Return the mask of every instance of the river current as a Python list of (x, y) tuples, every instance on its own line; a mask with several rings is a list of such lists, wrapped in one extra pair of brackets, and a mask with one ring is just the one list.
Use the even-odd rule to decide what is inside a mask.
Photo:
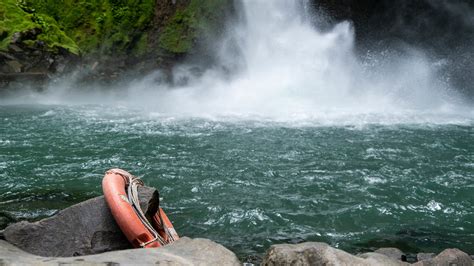
[(174, 66), (169, 77), (158, 71), (117, 84), (111, 89), (75, 82), (75, 76), (55, 80), (41, 94), (18, 89), (11, 96), (0, 99), (0, 229), (18, 220), (36, 220), (50, 216), (71, 205), (102, 194), (101, 181), (106, 169), (120, 167), (140, 177), (146, 184), (160, 189), (163, 207), (181, 236), (208, 238), (224, 245), (243, 258), (261, 254), (272, 244), (323, 241), (350, 252), (360, 252), (388, 246), (397, 247), (406, 252), (438, 252), (445, 248), (455, 247), (474, 255), (474, 109), (471, 101), (465, 98), (442, 72), (448, 62), (416, 47), (403, 46), (397, 51), (385, 47), (356, 53), (354, 26), (349, 21), (328, 27), (319, 27), (318, 13), (310, 9), (307, 1), (276, 0), (272, 1), (243, 0), (237, 9), (237, 21), (228, 25), (221, 39), (212, 43), (216, 65), (197, 74), (192, 63)]
[(1, 228), (12, 222), (23, 220), (37, 220), (54, 214), (63, 208), (101, 194), (101, 180), (106, 169), (117, 167), (123, 168), (143, 178), (144, 182), (159, 189), (164, 207), (180, 235), (209, 238), (226, 246), (242, 257), (263, 253), (271, 244), (307, 241), (324, 241), (336, 247), (355, 252), (386, 246), (396, 246), (407, 252), (436, 251), (449, 247), (455, 247), (474, 254), (474, 125), (472, 120), (436, 123), (368, 123), (359, 116), (360, 122), (335, 125), (307, 121), (298, 123), (239, 117), (199, 118), (164, 115), (118, 105), (0, 105), (0, 216)]

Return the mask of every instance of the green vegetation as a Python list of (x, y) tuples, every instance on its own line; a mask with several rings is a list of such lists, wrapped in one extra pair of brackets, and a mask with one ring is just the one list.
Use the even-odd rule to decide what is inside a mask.
[(62, 31), (60, 27), (56, 21), (52, 18), (44, 14), (34, 14), (33, 19), (37, 24), (41, 26), (42, 33), (37, 36), (37, 40), (43, 41), (49, 48), (54, 49), (60, 47), (65, 49), (75, 54), (79, 54), (79, 49), (76, 43)]
[(229, 6), (230, 0), (191, 0), (189, 4), (178, 10), (175, 13), (167, 22), (161, 33), (159, 40), (159, 47), (173, 53), (185, 53), (189, 52), (198, 37), (202, 38), (206, 35), (214, 32), (219, 25), (223, 21), (223, 17), (225, 13), (225, 9)]
[[(0, 50), (6, 50), (15, 33), (20, 33), (35, 29), (41, 30), (41, 34), (33, 37), (44, 42), (47, 48), (54, 49), (60, 47), (68, 50), (77, 55), (80, 51), (86, 53), (113, 53), (119, 51), (126, 52), (130, 50), (143, 52), (144, 46), (142, 40), (147, 40), (143, 35), (153, 16), (154, 0), (64, 0), (60, 1), (54, 0), (2, 0), (0, 7)], [(35, 45), (33, 40), (24, 40), (23, 44)], [(136, 44), (141, 44), (138, 48), (132, 46)]]
[(134, 50), (133, 45), (141, 39), (153, 16), (155, 0), (64, 0), (60, 1), (54, 0), (26, 0), (26, 5), (32, 9), (37, 13), (47, 15), (52, 17), (59, 22), (62, 29), (67, 35), (71, 37), (82, 51), (89, 54), (93, 53), (110, 54), (115, 53), (118, 51), (125, 52)]
[(15, 32), (23, 32), (37, 28), (40, 28), (40, 26), (32, 21), (33, 16), (25, 12), (21, 9), (16, 0), (2, 0), (2, 3), (0, 5), (0, 50), (6, 50), (11, 41)]
[(170, 53), (181, 54), (190, 52), (198, 39), (208, 38), (210, 33), (216, 31), (217, 27), (221, 25), (226, 8), (232, 0), (191, 0), (169, 8), (178, 8), (171, 17), (166, 20), (159, 34), (157, 47), (151, 47), (149, 31), (152, 27), (155, 4), (155, 0), (3, 0), (0, 4), (0, 50), (7, 50), (16, 33), (23, 36), (20, 41), (22, 45), (29, 46), (41, 45), (50, 50), (55, 51), (59, 48), (63, 48), (75, 54), (85, 54), (94, 56), (100, 54), (111, 55), (122, 54), (143, 55), (149, 52), (160, 54), (163, 50)]
[(163, 30), (160, 36), (159, 43), (160, 47), (168, 51), (175, 53), (184, 53), (188, 51), (191, 47), (196, 34), (195, 29), (193, 26), (197, 24), (195, 20), (194, 15), (190, 10), (186, 9), (182, 11), (179, 9), (171, 19)]

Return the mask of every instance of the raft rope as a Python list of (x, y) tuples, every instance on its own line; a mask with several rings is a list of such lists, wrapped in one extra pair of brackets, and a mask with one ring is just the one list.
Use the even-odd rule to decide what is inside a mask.
[(109, 172), (120, 175), (125, 179), (127, 187), (127, 192), (128, 200), (138, 217), (143, 224), (153, 235), (154, 239), (144, 243), (139, 244), (141, 247), (145, 247), (149, 244), (157, 241), (163, 246), (172, 242), (176, 240), (173, 235), (168, 228), (164, 223), (158, 209), (158, 215), (160, 224), (166, 235), (168, 239), (164, 239), (155, 229), (148, 220), (145, 215), (140, 205), (138, 194), (138, 187), (144, 185), (143, 181), (139, 178), (130, 174), (127, 172), (120, 169), (111, 169), (107, 172)]

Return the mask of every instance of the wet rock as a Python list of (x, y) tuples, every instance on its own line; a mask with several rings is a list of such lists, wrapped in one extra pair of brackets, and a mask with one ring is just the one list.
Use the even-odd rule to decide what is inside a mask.
[(184, 237), (174, 243), (161, 248), (139, 249), (132, 249), (108, 252), (96, 255), (72, 257), (61, 258), (43, 257), (33, 255), (23, 251), (12, 245), (4, 241), (0, 240), (0, 265), (66, 265), (134, 265), (231, 265), (241, 265), (235, 254), (230, 251), (221, 245), (206, 239), (192, 239)]
[(22, 69), (23, 65), (19, 62), (15, 60), (11, 61), (7, 61), (6, 64), (10, 67), (11, 71), (11, 72), (18, 73), (22, 72)]
[(16, 32), (12, 35), (11, 42), (14, 43), (20, 43), (22, 38), (21, 38), (22, 36), (20, 32)]
[(367, 253), (360, 255), (360, 257), (355, 256), (338, 249), (330, 247), (330, 246), (324, 243), (314, 242), (306, 242), (299, 244), (283, 244), (271, 246), (264, 257), (262, 265), (408, 265), (407, 263), (394, 260), (384, 255), (376, 253)]
[(255, 255), (247, 255), (244, 259), (243, 257), (243, 262), (244, 266), (246, 264), (250, 266), (251, 265), (260, 265), (260, 264), (262, 261), (262, 255), (257, 255), (253, 254)]
[(99, 64), (97, 61), (93, 63), (90, 69), (92, 70), (90, 71), (94, 71), (98, 65)]
[(16, 58), (11, 55), (7, 53), (1, 52), (0, 53), (0, 60), (16, 60), (14, 59)]
[(11, 51), (19, 53), (19, 52), (23, 52), (23, 49), (22, 49), (18, 46), (14, 44), (10, 44), (8, 47)]
[(368, 265), (372, 266), (379, 265), (393, 265), (391, 266), (400, 265), (409, 265), (409, 263), (398, 260), (393, 259), (385, 255), (379, 253), (371, 252), (369, 253), (365, 253), (359, 256), (360, 257), (366, 260), (359, 265)]
[(418, 261), (428, 260), (433, 258), (437, 255), (434, 253), (418, 253), (417, 256), (417, 261)]
[(404, 253), (400, 250), (397, 248), (380, 248), (376, 250), (373, 252), (378, 253), (384, 255), (395, 260), (399, 260), (406, 261), (406, 257)]
[(12, 35), (11, 43), (18, 44), (25, 40), (32, 40), (36, 39), (36, 36), (40, 34), (43, 31), (39, 28), (34, 28), (21, 32), (17, 32)]
[(402, 257), (402, 261), (405, 261), (409, 263), (414, 263), (418, 261), (417, 256), (417, 254), (411, 253), (407, 254), (405, 255), (407, 256)]
[[(31, 223), (25, 221), (13, 224), (7, 227), (3, 233), (5, 240), (30, 253), (42, 256), (55, 256), (67, 257), (101, 253), (107, 251), (117, 250), (131, 248), (131, 246), (123, 234), (118, 227), (107, 205), (103, 196), (100, 196), (72, 206), (61, 211), (55, 216)], [(141, 207), (145, 212), (150, 209), (156, 209), (158, 205), (159, 197), (158, 193), (155, 189), (147, 187), (140, 187), (139, 192)]]
[[(0, 81), (4, 81), (8, 82), (12, 81), (33, 82), (44, 82), (47, 78), (48, 80), (48, 75), (47, 73), (35, 72), (28, 72), (26, 73), (0, 73)], [(5, 215), (4, 213), (0, 213), (0, 217)]]
[(424, 260), (418, 262), (412, 265), (421, 266), (444, 266), (444, 265), (448, 266), (452, 265), (461, 266), (470, 266), (474, 265), (472, 260), (469, 255), (458, 249), (445, 249), (445, 250), (432, 259)]
[(50, 67), (54, 73), (63, 73), (65, 70), (68, 62), (67, 61), (62, 55), (59, 55), (54, 58), (53, 62)]

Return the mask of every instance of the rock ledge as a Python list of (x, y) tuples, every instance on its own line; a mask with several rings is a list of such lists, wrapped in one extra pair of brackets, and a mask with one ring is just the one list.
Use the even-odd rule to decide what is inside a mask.
[(184, 237), (174, 243), (161, 248), (139, 249), (132, 249), (107, 252), (100, 254), (86, 256), (68, 257), (43, 257), (30, 254), (21, 250), (5, 241), (0, 240), (0, 265), (4, 266), (11, 265), (83, 265), (184, 265), (241, 265), (235, 254), (230, 251), (221, 245), (206, 239), (202, 239), (198, 238), (194, 239)]

